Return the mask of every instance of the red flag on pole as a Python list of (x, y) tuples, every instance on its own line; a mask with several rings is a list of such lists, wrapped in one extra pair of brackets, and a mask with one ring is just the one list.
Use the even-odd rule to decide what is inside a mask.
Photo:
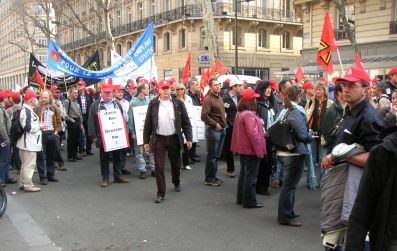
[(226, 74), (227, 70), (226, 70), (218, 59), (215, 62), (215, 63), (212, 68), (212, 71), (211, 71), (214, 77), (218, 78), (221, 74), (222, 75)]
[(191, 77), (191, 63), (190, 52), (188, 55), (187, 61), (182, 75), (182, 79), (181, 77), (183, 83), (186, 84), (189, 80)]
[(360, 56), (358, 52), (356, 52), (356, 68), (360, 69), (365, 70), (365, 68), (362, 62), (361, 63), (361, 59)]
[(332, 74), (333, 70), (333, 64), (331, 54), (332, 50), (337, 49), (334, 33), (330, 18), (329, 13), (327, 12), (325, 17), (323, 29), (320, 43), (317, 56), (317, 63), (319, 63), (328, 74)]
[(211, 69), (207, 69), (206, 76), (207, 74), (207, 83), (211, 78), (215, 77), (212, 69), (210, 70)]
[(36, 76), (36, 80), (39, 86), (45, 90), (46, 89), (46, 85), (45, 84), (41, 78), (41, 76), (37, 68), (35, 72)]
[(299, 82), (305, 78), (304, 73), (301, 67), (298, 67), (297, 71), (295, 73), (295, 77), (297, 81), (298, 82)]
[(202, 71), (200, 83), (200, 87), (202, 94), (204, 91), (204, 89), (207, 84), (208, 84), (208, 80), (209, 80), (208, 76), (205, 70), (203, 68)]

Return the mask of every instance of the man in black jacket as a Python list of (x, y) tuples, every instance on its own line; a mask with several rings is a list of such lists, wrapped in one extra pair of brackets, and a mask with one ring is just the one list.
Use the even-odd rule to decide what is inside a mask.
[[(194, 106), (200, 106), (200, 101), (199, 84), (197, 79), (193, 78), (188, 82), (188, 88), (187, 95), (191, 97)], [(192, 147), (189, 151), (189, 156), (192, 162), (200, 162), (200, 157), (196, 152), (196, 143), (194, 143), (193, 142)]]
[(390, 78), (390, 81), (386, 81), (386, 85), (385, 92), (389, 97), (391, 101), (393, 91), (397, 88), (397, 68), (392, 68), (389, 72), (388, 74)]
[[(91, 140), (88, 134), (88, 120), (90, 108), (93, 102), (93, 100), (90, 94), (86, 92), (85, 87), (86, 87), (86, 83), (82, 80), (80, 80), (77, 85), (78, 93), (79, 97), (78, 95), (77, 101), (80, 106), (82, 116), (83, 120), (84, 134), (82, 130), (82, 132), (80, 137), (79, 148), (79, 152), (81, 156), (90, 155), (94, 155), (91, 151)], [(84, 139), (85, 136), (85, 141)]]
[(144, 128), (143, 137), (145, 152), (149, 152), (149, 147), (154, 152), (155, 168), (155, 172), (157, 187), (157, 197), (154, 203), (160, 203), (164, 201), (166, 189), (164, 170), (165, 166), (165, 155), (167, 150), (171, 165), (172, 177), (172, 181), (176, 192), (181, 192), (180, 178), (181, 156), (180, 150), (183, 149), (183, 143), (182, 130), (187, 142), (187, 148), (190, 149), (192, 145), (192, 129), (185, 105), (181, 100), (171, 97), (171, 84), (167, 81), (163, 80), (158, 84), (159, 96), (150, 102), (147, 111)]
[(227, 171), (226, 175), (231, 178), (235, 178), (235, 173), (233, 153), (230, 149), (233, 130), (234, 121), (236, 116), (237, 110), (237, 103), (239, 99), (239, 96), (242, 90), (242, 83), (237, 82), (237, 80), (232, 80), (229, 84), (229, 91), (226, 92), (223, 97), (223, 100), (226, 113), (226, 120), (227, 124), (226, 133), (225, 139), (223, 147), (222, 154), (227, 163)]

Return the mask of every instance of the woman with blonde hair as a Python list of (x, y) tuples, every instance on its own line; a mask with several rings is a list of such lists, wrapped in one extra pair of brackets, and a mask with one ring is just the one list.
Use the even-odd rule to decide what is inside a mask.
[[(186, 94), (186, 89), (185, 85), (178, 83), (180, 84), (176, 84), (175, 87), (176, 97), (182, 101), (183, 101), (185, 105), (187, 110), (189, 110), (189, 107), (187, 106), (193, 106), (193, 102), (191, 97)], [(189, 151), (186, 144), (184, 144), (184, 147), (182, 155), (183, 169), (187, 170), (191, 170), (192, 168), (188, 165), (192, 162), (189, 161)]]

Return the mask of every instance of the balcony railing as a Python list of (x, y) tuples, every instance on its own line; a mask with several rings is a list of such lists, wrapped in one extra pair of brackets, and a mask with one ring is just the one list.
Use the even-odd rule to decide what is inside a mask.
[[(124, 35), (144, 29), (152, 19), (155, 23), (155, 25), (162, 25), (170, 22), (187, 19), (198, 19), (203, 17), (202, 5), (200, 3), (195, 5), (188, 5), (157, 14), (157, 15), (148, 17), (137, 21), (122, 25), (112, 28), (112, 34), (116, 37)], [(300, 24), (300, 20), (293, 11), (270, 8), (264, 8), (252, 6), (243, 6), (236, 11), (239, 18), (244, 18), (257, 19), (261, 21), (267, 21), (286, 22)], [(233, 4), (225, 3), (212, 3), (214, 15), (215, 18), (223, 18), (225, 17), (234, 18), (235, 13)], [(95, 43), (93, 37), (86, 37), (88, 38), (81, 39), (71, 43), (68, 43), (62, 46), (65, 50), (69, 50)], [(99, 37), (100, 41), (105, 39), (105, 35), (103, 31)]]
[(391, 21), (390, 24), (390, 34), (397, 34), (397, 21)]
[[(346, 31), (341, 29), (335, 29), (334, 32), (335, 36), (335, 40), (337, 41), (340, 40), (344, 40), (349, 39)], [(355, 32), (353, 29), (353, 33)]]

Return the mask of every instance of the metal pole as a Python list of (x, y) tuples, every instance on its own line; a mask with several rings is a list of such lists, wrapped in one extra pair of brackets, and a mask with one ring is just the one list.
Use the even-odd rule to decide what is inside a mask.
[(234, 40), (235, 44), (235, 73), (237, 76), (238, 72), (238, 53), (237, 36), (238, 27), (237, 24), (237, 5), (238, 1), (236, 0), (235, 1), (235, 32), (234, 36), (235, 42)]

